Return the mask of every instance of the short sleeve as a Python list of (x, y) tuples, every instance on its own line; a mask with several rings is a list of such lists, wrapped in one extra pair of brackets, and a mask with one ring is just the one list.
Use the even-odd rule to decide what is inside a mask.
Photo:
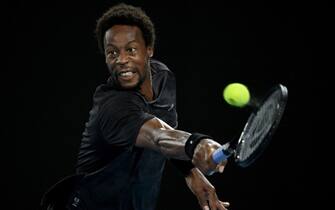
[(146, 104), (144, 100), (135, 92), (129, 91), (120, 91), (111, 95), (107, 101), (102, 105), (99, 111), (99, 121), (98, 125), (100, 129), (101, 134), (104, 140), (109, 144), (113, 146), (120, 147), (126, 147), (134, 145), (140, 129), (144, 123), (148, 120), (152, 119), (154, 116), (146, 112)]

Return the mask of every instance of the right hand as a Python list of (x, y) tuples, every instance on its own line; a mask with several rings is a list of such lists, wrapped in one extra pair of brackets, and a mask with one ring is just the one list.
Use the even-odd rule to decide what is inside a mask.
[(212, 154), (219, 148), (222, 146), (218, 143), (210, 139), (202, 139), (196, 147), (194, 151), (194, 154), (192, 159), (192, 163), (203, 173), (207, 175), (211, 175), (216, 172), (218, 172), (222, 173), (227, 163), (227, 160), (224, 161), (218, 164), (215, 163), (212, 158)]

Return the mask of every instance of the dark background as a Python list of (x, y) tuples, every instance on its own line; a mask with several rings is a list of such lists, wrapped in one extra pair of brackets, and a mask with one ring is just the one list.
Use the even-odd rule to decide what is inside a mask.
[[(177, 93), (179, 120), (179, 129), (209, 134), (222, 143), (237, 136), (249, 114), (249, 108), (241, 109), (229, 106), (222, 100), (222, 89), (231, 82), (242, 82), (249, 87), (253, 97), (260, 97), (273, 85), (281, 83), (289, 89), (289, 98), (284, 117), (269, 147), (256, 163), (248, 168), (239, 168), (231, 161), (223, 174), (216, 174), (208, 178), (216, 188), (218, 196), (225, 201), (230, 201), (232, 210), (253, 209), (323, 209), (334, 191), (329, 181), (330, 175), (329, 153), (323, 153), (329, 146), (328, 127), (324, 117), (329, 116), (332, 109), (331, 77), (326, 74), (333, 69), (325, 64), (334, 57), (331, 53), (333, 18), (331, 6), (327, 3), (318, 5), (296, 2), (281, 3), (264, 1), (241, 2), (233, 4), (226, 1), (205, 1), (196, 3), (192, 1), (126, 1), (142, 7), (152, 19), (156, 27), (157, 39), (154, 57), (165, 63), (176, 75), (178, 88)], [(7, 30), (3, 31), (4, 38), (5, 70), (2, 79), (4, 87), (3, 102), (3, 116), (8, 116), (5, 121), (1, 154), (3, 162), (1, 188), (5, 191), (2, 204), (11, 206), (2, 209), (37, 209), (42, 194), (54, 183), (73, 172), (78, 147), (91, 104), (91, 97), (97, 85), (103, 83), (108, 76), (103, 56), (99, 54), (93, 31), (97, 18), (117, 1), (46, 1), (42, 2), (26, 1), (16, 1), (7, 3), (4, 13)], [(195, 198), (186, 186), (182, 177), (168, 164), (162, 182), (162, 189), (157, 210), (181, 209), (200, 209)], [(320, 55), (321, 61), (315, 61)]]

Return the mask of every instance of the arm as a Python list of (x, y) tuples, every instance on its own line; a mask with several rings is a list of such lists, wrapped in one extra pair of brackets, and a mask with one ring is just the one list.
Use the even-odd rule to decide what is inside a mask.
[(148, 148), (161, 152), (165, 156), (169, 158), (174, 158), (184, 160), (188, 160), (190, 159), (186, 154), (184, 148), (185, 143), (191, 134), (187, 132), (179, 130), (175, 130), (163, 121), (157, 118), (154, 118), (144, 123), (139, 132), (139, 134), (136, 140), (136, 146)]
[(220, 201), (217, 196), (216, 191), (214, 187), (198, 169), (194, 168), (187, 177), (185, 177), (186, 182), (189, 188), (197, 198), (199, 203), (199, 204), (203, 210), (226, 210), (226, 207), (229, 207), (229, 203)]
[(190, 160), (191, 158), (193, 164), (200, 169), (203, 173), (208, 174), (212, 174), (213, 172), (221, 170), (225, 166), (226, 162), (216, 165), (212, 160), (211, 156), (213, 152), (221, 146), (221, 145), (216, 142), (212, 140), (207, 138), (201, 139), (197, 146), (195, 147), (194, 151), (194, 155), (191, 157), (188, 156), (185, 151), (185, 145), (191, 134), (187, 132), (179, 130), (175, 130), (167, 124), (158, 118), (154, 118), (149, 120), (143, 124), (140, 130), (136, 140), (136, 146), (143, 147), (155, 150), (160, 152), (168, 158), (172, 158), (184, 160)]

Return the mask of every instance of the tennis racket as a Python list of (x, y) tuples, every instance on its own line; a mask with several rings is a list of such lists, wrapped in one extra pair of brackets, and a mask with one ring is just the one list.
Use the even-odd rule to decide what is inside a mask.
[(249, 117), (237, 142), (236, 140), (225, 144), (214, 152), (212, 156), (213, 161), (217, 164), (227, 159), (232, 155), (236, 164), (242, 167), (248, 167), (261, 155), (270, 141), (278, 126), (284, 112), (287, 101), (288, 91), (286, 87), (280, 84), (275, 86), (268, 92), (260, 103), (252, 108), (254, 109)]

